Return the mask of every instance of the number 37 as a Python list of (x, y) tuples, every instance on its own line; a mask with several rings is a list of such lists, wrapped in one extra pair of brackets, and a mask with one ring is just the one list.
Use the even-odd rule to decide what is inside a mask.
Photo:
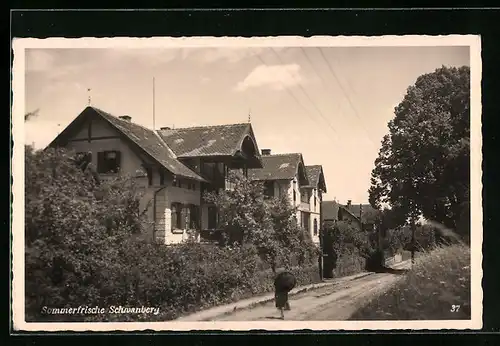
[(449, 311), (454, 312), (458, 312), (460, 308), (460, 305), (452, 305), (451, 308), (451, 310)]

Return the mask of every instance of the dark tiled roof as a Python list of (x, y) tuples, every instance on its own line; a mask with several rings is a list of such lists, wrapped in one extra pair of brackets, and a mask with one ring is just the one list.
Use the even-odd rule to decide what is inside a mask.
[(307, 177), (309, 181), (310, 186), (314, 187), (318, 185), (319, 180), (322, 169), (322, 165), (312, 165), (308, 166), (305, 166)]
[(172, 150), (178, 157), (220, 156), (232, 156), (240, 149), (242, 141), (245, 135), (250, 134), (251, 130), (250, 124), (247, 123), (243, 124), (235, 124), (211, 126), (158, 130), (158, 132), (163, 139)]
[(145, 151), (152, 157), (168, 170), (173, 173), (180, 176), (197, 180), (204, 181), (203, 178), (179, 161), (177, 159), (174, 153), (154, 131), (133, 123), (118, 118), (108, 113), (94, 107), (91, 108), (100, 115), (112, 125)]
[(248, 169), (248, 177), (252, 180), (284, 180), (293, 179), (298, 172), (299, 166), (303, 161), (301, 153), (291, 153), (289, 154), (282, 154), (266, 155), (262, 156), (262, 160), (263, 168), (259, 169)]
[(322, 210), (322, 214), (323, 220), (336, 220), (338, 219), (338, 215), (339, 205), (336, 201), (323, 201), (321, 202)]
[[(349, 207), (346, 205), (342, 205), (335, 201), (322, 201), (322, 209), (323, 219), (329, 219), (338, 220), (338, 214), (339, 208), (341, 208), (350, 214), (358, 220), (360, 215), (360, 204), (353, 204)], [(362, 204), (363, 211), (362, 216), (363, 222), (367, 222), (364, 217), (369, 213), (376, 212), (375, 208), (372, 208), (370, 204)]]
[[(349, 211), (357, 217), (359, 218), (360, 212), (360, 205), (358, 204), (351, 204)], [(376, 210), (372, 208), (370, 204), (362, 204), (362, 207), (363, 215), (368, 212), (373, 211), (375, 211)], [(348, 207), (344, 205), (345, 209), (346, 208)]]

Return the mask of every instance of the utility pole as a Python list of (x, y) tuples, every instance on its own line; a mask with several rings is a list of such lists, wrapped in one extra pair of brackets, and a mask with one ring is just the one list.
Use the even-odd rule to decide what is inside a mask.
[(320, 274), (320, 280), (322, 281), (324, 278), (324, 238), (324, 227), (323, 224), (320, 230), (320, 254), (320, 262), (319, 266)]
[(363, 208), (361, 202), (360, 205), (359, 218), (361, 227), (361, 231), (363, 231), (362, 213)]
[(153, 132), (155, 129), (155, 77), (153, 77), (153, 93), (152, 106), (153, 124)]
[[(413, 268), (415, 261), (415, 231), (416, 225), (415, 216), (414, 205), (410, 199), (409, 201), (411, 218), (410, 216), (411, 223), (410, 228), (411, 226), (411, 260), (412, 268)], [(413, 191), (413, 179), (411, 169), (411, 167), (409, 173), (409, 178), (412, 189)]]
[(416, 248), (415, 236), (416, 226), (415, 217), (412, 212), (411, 223), (411, 231), (412, 235), (411, 244), (411, 258), (412, 268), (415, 263), (415, 246)]

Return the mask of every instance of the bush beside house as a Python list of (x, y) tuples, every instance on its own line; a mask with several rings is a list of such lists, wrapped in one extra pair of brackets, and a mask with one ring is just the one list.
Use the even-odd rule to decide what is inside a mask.
[(348, 221), (337, 221), (335, 222), (325, 222), (322, 234), (322, 240), (323, 252), (327, 256), (323, 258), (325, 270), (324, 269), (325, 277), (328, 278), (349, 275), (361, 272), (367, 269), (367, 264), (373, 255), (374, 249), (373, 242), (369, 233), (362, 231), (357, 227)]
[[(239, 221), (225, 224), (226, 231), (235, 233), (236, 226), (245, 226), (238, 232), (244, 235), (245, 242), (229, 242), (222, 246), (190, 242), (173, 246), (167, 246), (146, 241), (141, 233), (148, 226), (139, 209), (141, 191), (131, 178), (123, 177), (98, 183), (91, 171), (81, 169), (75, 162), (73, 154), (62, 149), (49, 149), (45, 151), (36, 151), (26, 147), (26, 183), (25, 202), (26, 208), (25, 303), (26, 321), (49, 321), (53, 320), (76, 321), (157, 321), (174, 319), (182, 314), (272, 291), (275, 272), (281, 268), (293, 271), (301, 285), (320, 281), (315, 249), (303, 230), (292, 226), (291, 209), (275, 201), (263, 203), (258, 186), (247, 190), (257, 203), (240, 203), (243, 207), (234, 215), (227, 214), (225, 219)], [(80, 306), (107, 308), (112, 306), (135, 307), (160, 307), (158, 315), (109, 314), (93, 315), (49, 315), (43, 313), (43, 307), (56, 308), (74, 308)], [(235, 204), (230, 195), (223, 195), (229, 207)], [(236, 195), (250, 201), (244, 193)], [(249, 217), (248, 208), (252, 209), (253, 217)], [(238, 191), (246, 189), (242, 183)]]

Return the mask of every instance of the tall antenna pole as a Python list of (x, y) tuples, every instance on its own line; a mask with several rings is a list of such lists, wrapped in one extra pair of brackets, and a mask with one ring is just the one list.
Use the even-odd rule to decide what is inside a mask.
[(153, 77), (153, 106), (152, 104), (153, 108), (153, 130), (155, 130), (155, 77)]

